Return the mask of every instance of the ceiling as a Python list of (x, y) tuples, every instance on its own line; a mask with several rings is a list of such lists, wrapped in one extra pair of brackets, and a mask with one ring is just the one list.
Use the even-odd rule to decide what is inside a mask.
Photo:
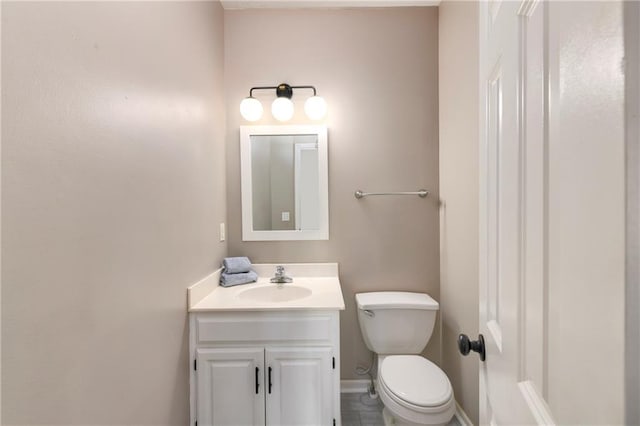
[(438, 6), (441, 0), (221, 0), (222, 6), (226, 9), (274, 8), (344, 8), (367, 7), (396, 7), (419, 6)]

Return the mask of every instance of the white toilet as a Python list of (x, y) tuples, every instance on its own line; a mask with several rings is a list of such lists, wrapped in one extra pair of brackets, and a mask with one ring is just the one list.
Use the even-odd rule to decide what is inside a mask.
[(438, 303), (427, 294), (419, 293), (383, 291), (355, 294), (359, 321), (364, 340), (368, 348), (378, 355), (378, 370), (377, 381), (379, 394), (385, 407), (383, 412), (385, 425), (446, 425), (455, 414), (455, 401), (451, 384), (444, 372), (432, 362), (419, 355), (427, 344), (431, 336), (439, 307)]

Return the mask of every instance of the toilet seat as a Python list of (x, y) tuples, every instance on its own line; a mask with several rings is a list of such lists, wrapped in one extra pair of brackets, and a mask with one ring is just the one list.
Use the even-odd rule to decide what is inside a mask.
[[(449, 380), (439, 367), (422, 357), (415, 355), (393, 355), (380, 359), (380, 367), (378, 377), (378, 388), (380, 396), (385, 406), (396, 419), (395, 424), (427, 425), (444, 425), (448, 423), (455, 413), (455, 401)], [(429, 380), (433, 380), (434, 386), (429, 385)], [(404, 420), (398, 424), (398, 419)]]
[(452, 387), (445, 373), (436, 365), (423, 357), (415, 355), (395, 355), (386, 357), (381, 364), (379, 377), (389, 392), (389, 396), (398, 403), (410, 405), (419, 411), (423, 408), (435, 408), (447, 403), (452, 397)]

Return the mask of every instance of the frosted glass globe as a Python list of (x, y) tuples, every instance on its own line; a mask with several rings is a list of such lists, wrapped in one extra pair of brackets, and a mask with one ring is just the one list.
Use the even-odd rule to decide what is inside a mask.
[(327, 106), (325, 101), (322, 97), (318, 96), (312, 96), (305, 101), (304, 109), (306, 114), (310, 119), (314, 120), (318, 120), (324, 117), (327, 110)]
[(287, 121), (293, 117), (294, 111), (294, 106), (291, 100), (285, 97), (277, 97), (272, 104), (272, 113), (273, 117), (279, 121)]
[(248, 98), (243, 99), (240, 105), (240, 112), (242, 116), (245, 120), (253, 122), (259, 120), (262, 116), (263, 112), (263, 108), (261, 103), (255, 98), (251, 97), (246, 97)]

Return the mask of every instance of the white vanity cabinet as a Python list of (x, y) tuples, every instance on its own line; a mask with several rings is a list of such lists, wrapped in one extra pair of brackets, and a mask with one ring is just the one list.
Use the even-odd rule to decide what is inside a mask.
[(206, 426), (266, 425), (271, 426), (340, 425), (339, 320), (339, 311), (287, 310), (269, 311), (239, 311), (190, 313), (191, 395), (191, 425)]

